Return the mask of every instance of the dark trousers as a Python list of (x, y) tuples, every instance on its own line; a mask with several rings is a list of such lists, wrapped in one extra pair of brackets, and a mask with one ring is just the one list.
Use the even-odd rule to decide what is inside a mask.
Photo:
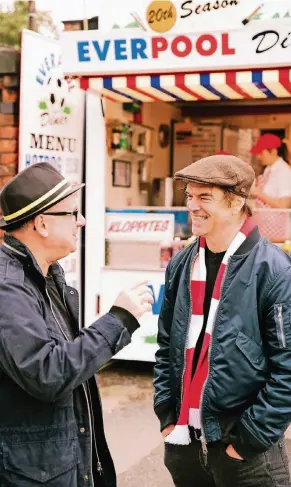
[(252, 460), (244, 461), (232, 459), (226, 454), (226, 446), (223, 442), (218, 442), (208, 445), (208, 453), (207, 466), (204, 465), (203, 456), (200, 442), (196, 441), (188, 446), (183, 446), (173, 445), (165, 443), (165, 464), (171, 475), (176, 487), (291, 487), (288, 463), (288, 459), (285, 442), (282, 440), (274, 445), (265, 453), (256, 455)]

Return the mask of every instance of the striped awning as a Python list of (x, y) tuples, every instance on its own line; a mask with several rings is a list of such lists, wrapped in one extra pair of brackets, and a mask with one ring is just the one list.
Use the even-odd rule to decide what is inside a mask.
[(206, 73), (183, 73), (156, 75), (137, 75), (81, 78), (80, 86), (85, 89), (89, 88), (110, 99), (121, 102), (139, 101), (144, 102), (163, 101), (167, 102), (174, 101), (229, 100), (280, 98), (291, 97), (291, 69), (287, 68), (273, 69), (246, 71), (230, 71)]

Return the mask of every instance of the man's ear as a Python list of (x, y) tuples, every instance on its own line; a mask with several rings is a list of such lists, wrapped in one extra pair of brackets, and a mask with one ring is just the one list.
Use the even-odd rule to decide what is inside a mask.
[(48, 236), (48, 227), (45, 219), (43, 215), (41, 214), (39, 215), (37, 215), (34, 220), (34, 230), (38, 232), (43, 238), (47, 238)]
[(240, 196), (235, 196), (235, 197), (232, 202), (232, 206), (233, 214), (239, 214), (242, 209), (245, 203), (245, 198), (244, 198)]

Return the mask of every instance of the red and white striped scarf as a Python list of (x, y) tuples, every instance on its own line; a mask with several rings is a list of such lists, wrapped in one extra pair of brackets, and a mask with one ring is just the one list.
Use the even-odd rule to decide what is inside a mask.
[(208, 376), (208, 355), (211, 336), (216, 317), (217, 310), (220, 302), (222, 284), (229, 258), (235, 253), (256, 226), (255, 222), (251, 219), (247, 219), (244, 223), (226, 251), (218, 272), (214, 286), (204, 338), (195, 373), (192, 379), (192, 371), (195, 348), (203, 326), (204, 316), (203, 310), (206, 288), (205, 237), (200, 237), (198, 255), (195, 261), (192, 274), (191, 287), (192, 315), (188, 332), (186, 351), (185, 367), (183, 378), (183, 391), (181, 408), (179, 418), (174, 430), (164, 439), (168, 443), (183, 445), (191, 444), (188, 425), (192, 426), (196, 429), (201, 429), (201, 423), (200, 404), (203, 387)]

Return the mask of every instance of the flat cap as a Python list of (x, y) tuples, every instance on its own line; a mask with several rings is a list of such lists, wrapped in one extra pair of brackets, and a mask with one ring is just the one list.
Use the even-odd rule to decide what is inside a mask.
[(176, 173), (174, 178), (178, 180), (182, 180), (188, 183), (194, 183), (217, 186), (227, 188), (236, 194), (245, 197), (249, 194), (250, 189), (255, 179), (255, 173), (252, 166), (239, 158), (232, 155), (217, 154), (199, 160)]

